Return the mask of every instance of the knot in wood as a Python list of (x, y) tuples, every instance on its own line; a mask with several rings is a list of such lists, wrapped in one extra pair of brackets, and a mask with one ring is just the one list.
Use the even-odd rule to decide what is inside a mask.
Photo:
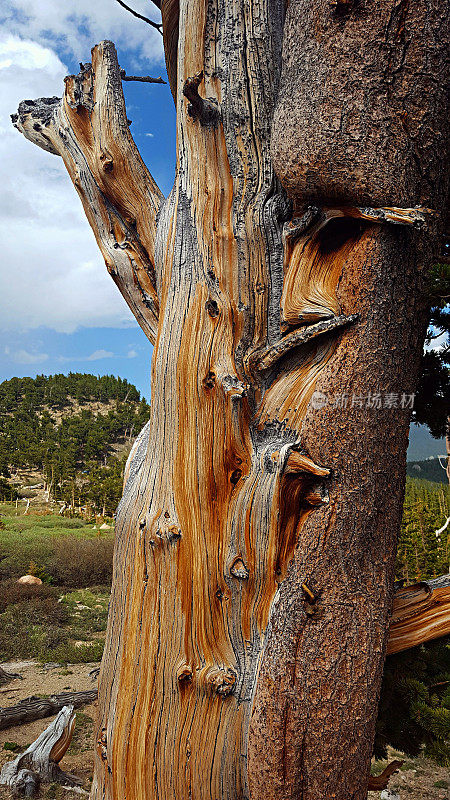
[(167, 539), (168, 537), (169, 542), (174, 543), (178, 541), (181, 538), (182, 534), (180, 529), (176, 526), (171, 526), (168, 530), (168, 534)]
[(114, 166), (113, 162), (113, 158), (108, 154), (104, 152), (102, 152), (100, 156), (100, 159), (103, 171), (108, 173), (112, 171)]
[(210, 389), (214, 388), (215, 384), (215, 381), (216, 377), (214, 372), (213, 371), (209, 371), (207, 375), (203, 380), (203, 385), (205, 389)]
[(249, 389), (249, 385), (240, 380), (237, 375), (224, 375), (220, 381), (224, 392), (232, 399), (240, 399), (247, 395)]
[(97, 741), (97, 751), (100, 757), (103, 761), (107, 761), (107, 741), (106, 728), (102, 728), (100, 735)]
[(216, 102), (213, 98), (205, 99), (200, 96), (198, 90), (204, 75), (202, 71), (196, 75), (187, 79), (184, 84), (183, 89), (183, 94), (189, 101), (187, 110), (188, 114), (194, 121), (198, 120), (202, 126), (216, 126), (220, 119), (220, 113)]
[(239, 469), (235, 469), (231, 474), (230, 478), (230, 482), (234, 485), (236, 485), (239, 481), (242, 475), (242, 470)]
[(191, 666), (184, 664), (177, 670), (177, 680), (181, 685), (185, 685), (192, 682), (193, 678), (193, 671)]
[(219, 308), (217, 303), (214, 299), (210, 298), (209, 298), (205, 305), (205, 307), (209, 315), (214, 318), (215, 316), (216, 318), (219, 314)]
[(235, 577), (239, 579), (244, 580), (248, 579), (249, 575), (249, 571), (242, 559), (242, 558), (238, 556), (234, 560), (230, 568), (230, 573)]
[(208, 678), (208, 682), (215, 693), (221, 696), (228, 696), (233, 692), (236, 682), (236, 674), (232, 668), (212, 670)]

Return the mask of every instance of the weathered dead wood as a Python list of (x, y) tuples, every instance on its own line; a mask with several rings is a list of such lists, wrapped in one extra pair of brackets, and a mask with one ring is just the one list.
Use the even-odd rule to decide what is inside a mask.
[(127, 75), (124, 69), (121, 69), (120, 72), (121, 80), (127, 82), (127, 81), (142, 82), (156, 84), (166, 84), (166, 82), (160, 75), (157, 79), (149, 76), (137, 76)]
[(16, 725), (25, 724), (38, 719), (53, 715), (63, 708), (65, 705), (69, 704), (76, 708), (95, 701), (98, 695), (97, 689), (76, 692), (65, 692), (58, 695), (53, 695), (47, 698), (34, 697), (26, 698), (15, 705), (10, 707), (0, 708), (0, 730), (8, 728)]
[(261, 371), (271, 368), (278, 360), (290, 353), (296, 348), (306, 344), (316, 337), (328, 334), (344, 328), (357, 320), (359, 316), (355, 314), (347, 316), (343, 315), (335, 316), (317, 323), (304, 326), (295, 330), (281, 338), (277, 343), (267, 348), (253, 358), (253, 367)]
[(37, 739), (21, 754), (12, 761), (6, 763), (0, 773), (0, 785), (8, 786), (15, 794), (30, 796), (35, 794), (41, 781), (62, 783), (71, 786), (81, 783), (75, 776), (63, 772), (58, 765), (68, 748), (72, 738), (75, 721), (74, 707), (69, 705), (63, 707), (56, 717)]
[(23, 679), (23, 676), (21, 674), (9, 672), (5, 670), (1, 665), (0, 668), (0, 686), (16, 679)]
[(444, 576), (434, 581), (421, 582), (399, 589), (395, 595), (387, 649), (388, 654), (397, 653), (426, 642), (450, 634), (450, 576)]
[(155, 341), (159, 306), (154, 269), (154, 250), (156, 231), (156, 219), (162, 200), (162, 195), (143, 162), (129, 130), (121, 82), (121, 75), (114, 46), (108, 41), (92, 51), (92, 64), (85, 64), (79, 75), (66, 77), (63, 100), (56, 97), (25, 101), (20, 104), (18, 113), (12, 116), (14, 125), (31, 141), (49, 152), (62, 156), (69, 174), (79, 195), (109, 272), (140, 325), (150, 340)]
[(394, 760), (386, 767), (380, 775), (376, 776), (372, 776), (369, 778), (368, 789), (370, 791), (380, 791), (387, 788), (390, 778), (394, 773), (400, 769), (404, 762), (398, 760)]

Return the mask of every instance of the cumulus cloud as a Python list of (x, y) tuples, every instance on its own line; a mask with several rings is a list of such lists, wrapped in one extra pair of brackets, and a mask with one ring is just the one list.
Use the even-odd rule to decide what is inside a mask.
[[(127, 327), (134, 324), (131, 313), (108, 275), (79, 201), (60, 158), (47, 153), (32, 145), (12, 127), (9, 115), (15, 111), (20, 100), (61, 93), (67, 69), (53, 49), (10, 33), (0, 35), (0, 159), (1, 166), (0, 223), (2, 230), (2, 265), (0, 269), (0, 330), (28, 329), (43, 326), (69, 334), (79, 327)], [(70, 3), (54, 3), (54, 16), (67, 15)], [(23, 9), (31, 16), (38, 4), (22, 2)], [(52, 4), (41, 3), (44, 9)]]
[[(31, 39), (50, 49), (62, 48), (78, 60), (88, 61), (92, 45), (103, 39), (112, 39), (119, 46), (126, 47), (138, 62), (144, 59), (150, 62), (161, 61), (163, 53), (162, 46), (162, 38), (158, 32), (143, 22), (138, 20), (113, 0), (22, 0), (2, 0), (0, 19), (3, 28), (22, 38)], [(130, 4), (137, 11), (158, 21), (158, 11), (145, 0), (134, 0)]]
[(93, 361), (105, 359), (114, 357), (114, 353), (110, 351), (104, 349), (100, 349), (95, 351), (85, 359), (88, 361)]
[(41, 363), (48, 360), (49, 357), (47, 353), (31, 353), (23, 349), (20, 349), (12, 354), (12, 359), (15, 363), (22, 364), (32, 364)]

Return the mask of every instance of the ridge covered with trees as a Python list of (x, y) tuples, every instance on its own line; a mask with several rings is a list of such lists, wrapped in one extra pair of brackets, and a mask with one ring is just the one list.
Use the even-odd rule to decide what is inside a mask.
[(15, 499), (14, 476), (21, 471), (34, 471), (42, 475), (44, 487), (53, 499), (79, 505), (87, 503), (108, 513), (112, 513), (120, 495), (124, 462), (131, 443), (148, 419), (149, 407), (136, 388), (125, 379), (109, 375), (100, 377), (88, 374), (71, 373), (49, 376), (39, 375), (35, 378), (15, 378), (0, 383), (0, 493), (3, 499)]

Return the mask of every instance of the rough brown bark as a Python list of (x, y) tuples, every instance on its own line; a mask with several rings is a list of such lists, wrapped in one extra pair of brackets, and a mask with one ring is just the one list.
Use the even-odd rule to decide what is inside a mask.
[[(94, 47), (92, 64), (68, 80), (64, 100), (42, 116), (41, 104), (21, 105), (17, 126), (33, 141), (63, 156), (114, 277), (154, 342), (151, 419), (135, 443), (127, 466), (124, 493), (117, 515), (113, 589), (99, 694), (99, 715), (92, 800), (258, 800), (261, 796), (308, 800), (362, 800), (366, 793), (377, 701), (392, 601), (395, 547), (403, 494), (409, 410), (350, 407), (352, 394), (413, 393), (426, 321), (420, 283), (440, 221), (442, 181), (425, 191), (438, 163), (420, 149), (428, 134), (434, 145), (442, 133), (440, 111), (418, 128), (416, 145), (425, 176), (422, 184), (402, 161), (399, 192), (386, 193), (374, 168), (377, 137), (364, 139), (356, 172), (333, 186), (350, 143), (336, 131), (336, 158), (329, 151), (322, 184), (310, 152), (311, 173), (300, 162), (312, 129), (323, 138), (326, 120), (301, 106), (302, 120), (290, 131), (291, 160), (285, 170), (286, 142), (278, 132), (289, 125), (287, 100), (293, 71), (290, 49), (298, 36), (305, 54), (328, 31), (340, 4), (300, 3), (306, 30), (291, 33), (300, 21), (294, 3), (289, 6), (280, 96), (272, 142), (281, 181), (292, 194), (290, 201), (275, 174), (270, 153), (271, 122), (278, 93), (284, 13), (283, 0), (164, 0), (162, 13), (169, 79), (177, 107), (177, 172), (173, 191), (165, 203), (142, 165), (127, 127), (117, 60), (111, 42)], [(372, 82), (383, 84), (374, 44), (355, 58), (356, 29), (348, 40), (335, 38), (341, 58), (359, 70), (355, 87), (347, 80), (343, 99), (351, 103), (366, 78), (368, 101)], [(308, 65), (313, 92), (340, 96), (339, 71), (322, 81), (320, 53)], [(433, 45), (420, 2), (411, 19), (420, 52)], [(316, 407), (313, 392), (350, 397), (346, 408)], [(307, 177), (303, 184), (290, 181), (294, 162)], [(429, 199), (433, 212), (415, 208), (418, 197)], [(373, 15), (373, 36), (377, 39), (379, 19)], [(429, 103), (440, 105), (440, 88)], [(389, 138), (394, 153), (404, 146)], [(358, 35), (367, 38), (368, 19)], [(395, 17), (397, 4), (385, 0)]]
[[(329, 398), (348, 397), (347, 408), (309, 406), (301, 422), (301, 442), (315, 460), (331, 469), (330, 505), (318, 510), (302, 527), (295, 558), (282, 585), (260, 668), (249, 735), (249, 773), (252, 800), (274, 795), (280, 800), (331, 798), (365, 799), (378, 696), (392, 600), (394, 561), (403, 497), (409, 413), (398, 409), (359, 409), (351, 397), (414, 393), (426, 319), (422, 281), (433, 239), (387, 226), (378, 228), (335, 223), (335, 236), (329, 231), (321, 250), (338, 250), (339, 235), (352, 244), (343, 259), (335, 300), (346, 315), (359, 313), (360, 323), (349, 329), (314, 387)], [(448, 170), (441, 167), (448, 151), (443, 96), (448, 89), (448, 70), (443, 49), (445, 12), (441, 3), (323, 3), (291, 2), (286, 19), (281, 84), (272, 133), (272, 152), (277, 173), (299, 208), (304, 203), (414, 206), (419, 203), (439, 211), (446, 205)], [(309, 586), (318, 599), (309, 612), (303, 585)], [(289, 426), (294, 422), (293, 411), (286, 415)], [(303, 250), (298, 263), (305, 267)]]
[(445, 197), (447, 176), (442, 168), (447, 147), (448, 79), (448, 17), (446, 5), (439, 0), (412, 2), (405, 0), (298, 0), (289, 4), (285, 29), (282, 81), (273, 125), (272, 150), (275, 168), (291, 195), (348, 204), (376, 206), (404, 206), (427, 205)]

